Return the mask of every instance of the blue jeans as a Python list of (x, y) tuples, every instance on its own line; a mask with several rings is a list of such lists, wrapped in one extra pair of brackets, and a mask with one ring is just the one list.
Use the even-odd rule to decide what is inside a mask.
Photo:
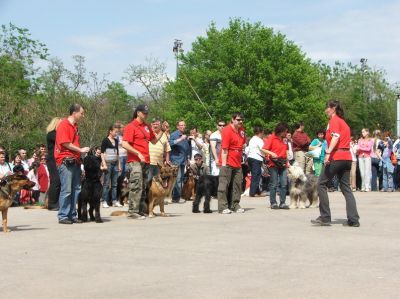
[(270, 174), (270, 181), (269, 185), (270, 193), (270, 202), (271, 206), (277, 204), (276, 199), (276, 195), (277, 189), (279, 189), (280, 195), (280, 206), (284, 205), (285, 204), (287, 188), (287, 168), (284, 168), (278, 169), (275, 167), (271, 167), (269, 168)]
[(383, 180), (382, 184), (383, 186), (383, 190), (388, 191), (388, 190), (393, 191), (393, 173), (387, 171), (387, 167), (383, 168)]
[(120, 161), (121, 168), (121, 172), (120, 175), (126, 175), (127, 170), (128, 171), (126, 167), (127, 161), (127, 156), (123, 156), (125, 157), (119, 157)]
[(151, 183), (149, 182), (153, 179), (152, 178), (158, 175), (160, 171), (160, 169), (158, 165), (149, 165), (149, 169), (148, 174), (147, 183)]
[(67, 219), (72, 220), (77, 218), (76, 204), (81, 190), (81, 186), (80, 182), (81, 176), (81, 170), (80, 165), (77, 164), (69, 166), (62, 164), (58, 168), (59, 178), (60, 176), (61, 187), (59, 199), (59, 204), (58, 219), (61, 220)]
[(379, 175), (379, 159), (375, 158), (371, 158), (371, 191), (378, 191), (378, 187), (377, 182)]
[(107, 162), (107, 170), (104, 174), (103, 189), (102, 196), (102, 200), (107, 203), (109, 203), (109, 198), (110, 180), (111, 182), (111, 199), (114, 204), (117, 200), (117, 182), (119, 174), (118, 171), (118, 162)]
[(183, 179), (184, 177), (185, 166), (184, 164), (182, 165), (177, 165), (179, 166), (178, 170), (177, 179), (175, 185), (173, 189), (172, 196), (172, 200), (174, 200), (176, 201), (180, 199), (182, 186)]
[(261, 171), (262, 161), (257, 160), (252, 158), (248, 158), (248, 164), (250, 169), (251, 175), (251, 181), (249, 194), (250, 196), (254, 196), (260, 192), (259, 188), (261, 176)]

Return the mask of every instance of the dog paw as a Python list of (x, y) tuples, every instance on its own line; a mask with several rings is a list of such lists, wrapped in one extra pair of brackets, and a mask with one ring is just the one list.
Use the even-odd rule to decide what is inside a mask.
[(154, 218), (156, 216), (153, 214), (149, 214), (148, 217), (150, 218)]
[(305, 207), (307, 206), (302, 205), (298, 208), (303, 209), (307, 208)]
[(161, 215), (159, 216), (164, 217), (169, 217), (169, 215), (165, 213), (161, 213)]

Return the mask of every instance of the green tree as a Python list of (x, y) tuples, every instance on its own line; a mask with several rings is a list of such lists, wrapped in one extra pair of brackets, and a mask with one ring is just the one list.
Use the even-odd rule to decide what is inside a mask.
[[(270, 28), (265, 27), (259, 23), (252, 24), (239, 19), (234, 19), (229, 22), (229, 27), (218, 30), (213, 22), (209, 28), (205, 37), (198, 37), (192, 46), (192, 50), (180, 56), (181, 63), (176, 81), (168, 84), (167, 89), (169, 97), (166, 114), (169, 120), (173, 121), (183, 117), (190, 124), (195, 124), (204, 129), (210, 128), (217, 119), (230, 119), (231, 112), (242, 111), (248, 121), (246, 125), (247, 129), (256, 124), (272, 129), (279, 121), (285, 121), (291, 124), (303, 119), (310, 130), (318, 128), (324, 120), (323, 111), (323, 101), (319, 84), (320, 77), (318, 67), (310, 62), (299, 48), (280, 33), (276, 33)], [(200, 101), (194, 92), (198, 94), (204, 105)], [(208, 118), (208, 111), (212, 119)]]

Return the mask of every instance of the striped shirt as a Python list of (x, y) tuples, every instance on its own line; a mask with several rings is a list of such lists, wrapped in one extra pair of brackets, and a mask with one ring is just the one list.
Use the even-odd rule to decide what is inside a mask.
[(156, 144), (149, 143), (150, 163), (152, 165), (156, 165), (159, 163), (163, 164), (164, 160), (164, 153), (172, 151), (171, 150), (171, 148), (169, 144), (167, 136), (164, 133), (161, 138), (158, 140)]

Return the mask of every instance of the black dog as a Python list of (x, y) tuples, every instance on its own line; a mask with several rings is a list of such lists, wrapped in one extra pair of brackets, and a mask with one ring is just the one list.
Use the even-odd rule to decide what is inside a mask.
[(211, 196), (217, 197), (218, 183), (219, 176), (204, 175), (199, 177), (196, 183), (196, 196), (193, 204), (192, 213), (199, 213), (199, 207), (201, 199), (204, 195), (205, 198), (203, 210), (204, 213), (212, 213), (212, 210), (210, 208), (210, 204)]
[[(85, 173), (85, 177), (83, 181), (80, 195), (78, 201), (78, 218), (84, 222), (88, 220), (87, 210), (87, 206), (88, 202), (90, 206), (89, 210), (90, 220), (99, 223), (103, 222), (100, 215), (100, 201), (102, 194), (102, 185), (100, 179), (102, 173), (100, 169), (100, 160), (91, 153), (85, 157), (83, 161)], [(93, 216), (93, 210), (96, 213)]]

